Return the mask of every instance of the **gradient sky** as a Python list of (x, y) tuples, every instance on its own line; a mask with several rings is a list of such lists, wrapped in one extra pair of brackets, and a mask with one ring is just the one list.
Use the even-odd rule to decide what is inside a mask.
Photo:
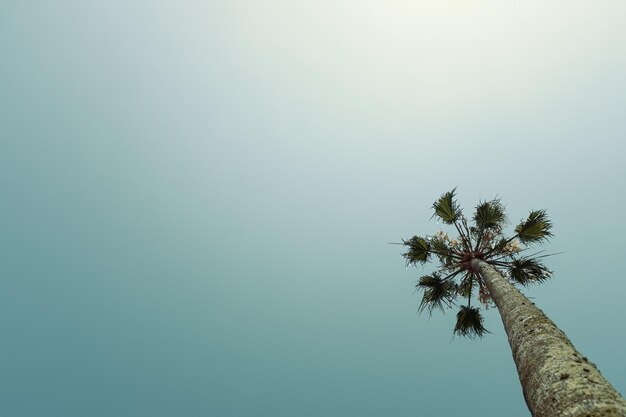
[(430, 269), (405, 268), (401, 247), (386, 244), (440, 229), (429, 208), (439, 195), (457, 185), (461, 205), (470, 211), (479, 199), (501, 196), (513, 225), (532, 209), (547, 208), (557, 234), (546, 249), (564, 254), (545, 260), (555, 274), (552, 282), (525, 290), (622, 393), (626, 392), (623, 240), (626, 118), (626, 3), (622, 1), (459, 1), (303, 0), (161, 1), (133, 0), (48, 1), (10, 0), (0, 4), (0, 188), (0, 370), (0, 415), (13, 417), (320, 416), (529, 416), (497, 311), (489, 310), (485, 325), (492, 333), (479, 342), (451, 337), (455, 313), (416, 316), (421, 295), (413, 293), (415, 282)]

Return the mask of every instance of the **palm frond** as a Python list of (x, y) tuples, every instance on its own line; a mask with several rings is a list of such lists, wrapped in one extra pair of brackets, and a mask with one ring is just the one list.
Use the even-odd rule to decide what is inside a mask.
[(435, 211), (435, 215), (441, 219), (444, 223), (448, 224), (452, 224), (456, 222), (461, 215), (461, 210), (459, 206), (454, 197), (455, 192), (456, 188), (442, 195), (433, 205)]
[(461, 279), (459, 284), (457, 285), (456, 290), (457, 294), (463, 297), (468, 297), (471, 293), (473, 287), (477, 284), (478, 280), (474, 278), (473, 273), (466, 273)]
[(511, 239), (506, 239), (502, 237), (494, 244), (492, 249), (494, 254), (495, 253), (500, 254), (504, 252), (504, 248), (513, 240)]
[(407, 264), (414, 265), (418, 263), (424, 263), (428, 262), (430, 253), (430, 245), (427, 239), (418, 236), (414, 236), (407, 241), (403, 240), (403, 244), (409, 247), (408, 251), (402, 254), (407, 259)]
[(499, 240), (492, 242), (494, 241), (487, 242), (483, 242), (483, 244), (489, 243), (489, 248), (486, 253), (490, 258), (495, 256), (508, 255), (505, 251), (506, 246), (514, 239), (506, 239), (502, 237), (494, 237)]
[(443, 311), (445, 306), (450, 306), (455, 298), (454, 289), (454, 284), (441, 278), (438, 274), (434, 273), (434, 274), (421, 277), (416, 287), (424, 291), (423, 297), (419, 307), (420, 312), (425, 309), (429, 310), (430, 315), (434, 309), (437, 308)]
[(547, 215), (545, 210), (535, 210), (530, 212), (529, 216), (518, 225), (515, 230), (520, 241), (526, 244), (540, 242), (547, 239), (553, 235), (550, 231), (552, 224)]
[(430, 246), (433, 253), (435, 253), (444, 267), (449, 266), (453, 264), (453, 257), (452, 250), (449, 246), (449, 244), (443, 237), (436, 236), (429, 239)]
[(506, 217), (504, 208), (499, 199), (495, 199), (491, 201), (480, 202), (476, 209), (473, 219), (479, 230), (501, 228), (506, 221)]
[(541, 283), (551, 278), (552, 272), (537, 260), (530, 258), (522, 258), (510, 262), (508, 272), (512, 280), (523, 285), (527, 285), (531, 283)]
[(457, 321), (454, 330), (454, 334), (471, 338), (477, 337), (481, 337), (488, 332), (483, 325), (484, 318), (482, 316), (478, 308), (473, 308), (465, 306), (461, 306), (459, 311), (457, 314)]

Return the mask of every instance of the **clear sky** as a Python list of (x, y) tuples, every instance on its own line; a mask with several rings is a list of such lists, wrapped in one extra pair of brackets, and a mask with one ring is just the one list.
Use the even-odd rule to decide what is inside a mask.
[(0, 273), (0, 415), (13, 417), (326, 416), (528, 416), (498, 312), (489, 310), (485, 326), (492, 332), (481, 341), (452, 338), (454, 314), (417, 317), (420, 295), (413, 293), (415, 282), (430, 269), (405, 268), (401, 247), (386, 243), (439, 230), (429, 207), (438, 196), (456, 185), (462, 205), (470, 211), (480, 198), (502, 197), (513, 225), (533, 209), (548, 209), (556, 236), (545, 249), (565, 253), (545, 261), (555, 272), (553, 282), (525, 290), (622, 393), (626, 392), (625, 268), (623, 260), (626, 110), (626, 3), (622, 1), (570, 1), (194, 0), (4, 1), (0, 6)]

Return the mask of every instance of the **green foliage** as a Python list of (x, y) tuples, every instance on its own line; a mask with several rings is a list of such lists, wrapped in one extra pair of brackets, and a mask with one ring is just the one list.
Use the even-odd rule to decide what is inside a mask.
[(530, 212), (528, 218), (520, 223), (515, 230), (520, 241), (526, 244), (540, 242), (548, 239), (552, 234), (550, 231), (552, 224), (548, 218), (545, 210), (535, 210)]
[(479, 230), (501, 228), (506, 221), (506, 217), (504, 208), (498, 199), (493, 200), (480, 203), (476, 208), (473, 219), (476, 225)]
[(451, 255), (451, 251), (453, 250), (449, 247), (449, 243), (443, 238), (439, 236), (436, 236), (429, 239), (431, 251), (433, 253), (438, 257), (443, 267), (447, 269), (454, 265), (454, 261)]
[(491, 247), (490, 252), (495, 253), (504, 253), (504, 251), (506, 247), (509, 242), (509, 239), (501, 238), (498, 241), (491, 245)]
[(407, 241), (403, 240), (403, 244), (409, 247), (408, 251), (403, 254), (407, 261), (407, 264), (415, 264), (420, 263), (424, 264), (429, 260), (430, 250), (430, 245), (428, 241), (424, 238), (418, 236), (414, 236)]
[(472, 289), (478, 283), (477, 279), (474, 279), (474, 274), (468, 271), (462, 278), (457, 286), (456, 290), (457, 294), (463, 297), (467, 297), (471, 295)]
[(488, 263), (506, 273), (513, 283), (523, 285), (543, 282), (551, 277), (551, 272), (538, 260), (548, 255), (520, 256), (530, 244), (541, 243), (552, 236), (551, 229), (552, 225), (544, 209), (531, 211), (527, 219), (522, 221), (515, 229), (515, 234), (507, 238), (502, 230), (507, 222), (504, 208), (499, 199), (480, 202), (475, 209), (471, 224), (463, 214), (455, 198), (456, 188), (442, 195), (433, 205), (435, 216), (446, 224), (453, 225), (457, 235), (452, 237), (440, 230), (431, 236), (425, 237), (414, 236), (410, 239), (401, 243), (409, 248), (403, 255), (408, 265), (425, 264), (434, 257), (439, 260), (439, 268), (430, 275), (422, 276), (416, 287), (424, 292), (418, 311), (428, 310), (431, 315), (436, 308), (443, 311), (444, 307), (453, 305), (458, 298), (466, 299), (467, 303), (458, 312), (454, 334), (471, 338), (483, 336), (487, 332), (483, 326), (483, 319), (478, 308), (471, 308), (471, 298), (476, 296), (483, 306), (488, 306), (492, 298), (480, 273), (473, 269), (472, 261), (476, 259)]
[(459, 220), (461, 214), (461, 210), (458, 204), (454, 198), (456, 188), (452, 190), (447, 192), (440, 197), (433, 205), (435, 211), (435, 215), (441, 219), (444, 223), (448, 224), (452, 224)]
[(473, 308), (465, 306), (461, 306), (459, 311), (457, 314), (457, 321), (454, 330), (454, 334), (471, 338), (478, 337), (482, 337), (487, 331), (482, 324), (484, 320), (478, 308)]
[(453, 283), (442, 279), (439, 275), (434, 274), (421, 277), (416, 287), (424, 291), (423, 297), (419, 307), (420, 312), (425, 309), (429, 309), (429, 314), (432, 314), (433, 309), (437, 308), (443, 311), (445, 305), (450, 306), (455, 296), (454, 292), (455, 288)]
[(512, 280), (523, 285), (527, 285), (531, 283), (540, 283), (548, 280), (551, 276), (552, 272), (537, 260), (529, 258), (524, 258), (511, 261), (509, 266), (508, 273)]

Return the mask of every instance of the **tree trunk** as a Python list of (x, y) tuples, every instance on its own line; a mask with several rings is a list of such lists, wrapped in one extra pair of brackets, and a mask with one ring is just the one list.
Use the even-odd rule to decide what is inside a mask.
[(594, 364), (590, 362), (575, 349), (565, 334), (539, 309), (523, 295), (506, 279), (490, 265), (483, 261), (474, 258), (471, 264), (473, 269), (479, 272), (500, 313), (509, 342), (527, 404), (534, 417), (626, 417), (626, 401), (601, 374)]

